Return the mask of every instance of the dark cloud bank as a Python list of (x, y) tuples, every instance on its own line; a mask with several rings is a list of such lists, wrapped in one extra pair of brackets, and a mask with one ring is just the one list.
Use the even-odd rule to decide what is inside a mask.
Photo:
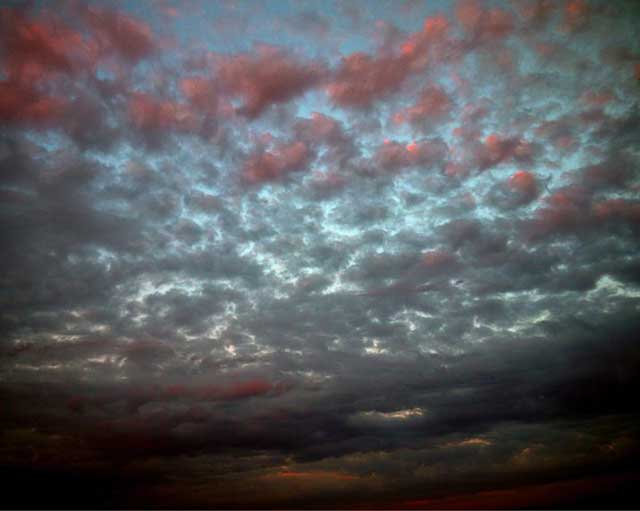
[(511, 3), (462, 1), (428, 5), (415, 2), (260, 4), (148, 2), (143, 4), (11, 3), (0, 10), (0, 303), (0, 468), (5, 508), (638, 508), (640, 333), (640, 12), (635, 2), (524, 1)]

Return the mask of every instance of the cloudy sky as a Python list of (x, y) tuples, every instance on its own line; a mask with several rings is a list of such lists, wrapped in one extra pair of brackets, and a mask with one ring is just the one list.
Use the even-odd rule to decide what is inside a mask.
[(125, 2), (4, 2), (0, 12), (0, 467), (7, 507), (212, 508), (397, 508), (638, 507), (640, 355), (640, 243), (640, 8), (635, 1), (541, 0), (523, 1), (157, 1)]

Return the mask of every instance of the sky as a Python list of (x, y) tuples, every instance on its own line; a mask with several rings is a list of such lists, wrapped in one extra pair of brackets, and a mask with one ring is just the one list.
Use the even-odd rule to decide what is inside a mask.
[(129, 1), (0, 2), (0, 471), (4, 504), (11, 508), (390, 509), (638, 508), (639, 444), (640, 323), (640, 6), (636, 1), (538, 0)]

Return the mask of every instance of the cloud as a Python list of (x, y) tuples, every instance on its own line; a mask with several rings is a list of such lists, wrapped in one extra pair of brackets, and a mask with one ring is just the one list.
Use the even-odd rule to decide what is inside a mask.
[(9, 80), (25, 84), (41, 82), (56, 74), (72, 74), (86, 67), (91, 57), (91, 43), (80, 33), (63, 24), (60, 20), (51, 15), (43, 15), (30, 20), (22, 9), (7, 8), (2, 11), (0, 22), (3, 29), (0, 39), (4, 54), (3, 68)]
[(263, 150), (259, 150), (249, 157), (243, 165), (242, 176), (243, 181), (248, 184), (258, 184), (270, 181), (278, 180), (292, 172), (304, 170), (311, 160), (312, 156), (312, 152), (304, 142), (298, 141), (297, 142), (283, 143), (275, 147), (273, 151)]
[(237, 111), (251, 119), (258, 117), (271, 105), (285, 103), (318, 85), (324, 76), (325, 72), (323, 64), (317, 63), (308, 63), (299, 61), (296, 57), (279, 48), (261, 45), (256, 47), (254, 53), (240, 54), (233, 56), (224, 56), (219, 58), (216, 66), (217, 78), (223, 90), (232, 96), (243, 98), (243, 104)]
[(473, 44), (480, 44), (498, 40), (507, 36), (513, 31), (514, 24), (512, 15), (508, 12), (498, 8), (490, 8), (486, 7), (480, 2), (476, 0), (458, 0), (455, 11), (457, 19), (466, 31), (468, 36)]
[(505, 181), (497, 184), (489, 193), (489, 201), (493, 204), (504, 209), (509, 209), (522, 206), (528, 204), (537, 198), (540, 191), (540, 187), (536, 178), (531, 172), (524, 170), (518, 170)]
[(435, 166), (441, 164), (447, 152), (447, 146), (445, 142), (441, 140), (436, 139), (410, 143), (405, 145), (395, 141), (387, 141), (380, 146), (375, 156), (375, 162), (383, 169), (389, 171), (396, 171), (407, 167), (426, 166)]
[(335, 104), (343, 107), (364, 108), (368, 107), (376, 100), (397, 92), (410, 74), (412, 58), (406, 56), (382, 55), (372, 57), (363, 53), (355, 53), (343, 58), (336, 72), (326, 89), (329, 96)]
[(16, 123), (34, 127), (49, 127), (55, 125), (60, 119), (68, 106), (67, 101), (60, 97), (44, 94), (18, 82), (5, 81), (0, 83), (0, 92), (2, 96), (0, 103), (0, 116), (6, 123)]
[[(441, 61), (445, 62), (459, 54), (456, 43), (447, 39), (449, 22), (442, 14), (426, 18), (421, 31), (412, 34), (403, 40), (400, 33), (394, 32), (394, 37), (383, 38), (383, 42), (373, 55), (362, 52), (355, 52), (341, 58), (340, 64), (334, 72), (326, 88), (329, 97), (336, 105), (349, 108), (366, 109), (379, 99), (387, 98), (399, 92), (412, 75), (421, 71), (428, 65)], [(381, 26), (388, 27), (384, 22)]]
[(450, 99), (442, 89), (437, 87), (428, 87), (421, 92), (417, 103), (413, 106), (403, 110), (394, 116), (394, 122), (403, 123), (401, 122), (418, 123), (425, 121), (435, 122), (445, 117), (449, 112), (451, 108), (451, 103)]
[(159, 44), (150, 26), (144, 22), (126, 13), (107, 8), (90, 6), (80, 9), (80, 14), (90, 28), (99, 55), (114, 55), (128, 63), (135, 64), (151, 56), (159, 50)]
[[(626, 390), (638, 387), (639, 177), (635, 7), (538, 0), (515, 5), (487, 1), (389, 6), (339, 1), (335, 10), (229, 3), (203, 5), (160, 2), (150, 10), (133, 2), (10, 6), (0, 10), (0, 306), (0, 454), (8, 502), (16, 507), (90, 507), (95, 498), (112, 508), (396, 508), (476, 506), (583, 507), (585, 502), (617, 503), (633, 493), (638, 452), (638, 406)], [(62, 492), (79, 480), (79, 491)], [(43, 490), (24, 494), (25, 485)]]
[(132, 125), (143, 134), (145, 138), (153, 144), (157, 144), (159, 139), (168, 132), (174, 131), (179, 132), (191, 132), (197, 129), (199, 120), (187, 105), (169, 100), (166, 100), (142, 93), (134, 93), (129, 101), (128, 112)]

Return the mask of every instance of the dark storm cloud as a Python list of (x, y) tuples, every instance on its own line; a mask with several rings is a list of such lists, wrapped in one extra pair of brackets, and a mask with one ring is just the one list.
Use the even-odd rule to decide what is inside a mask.
[[(630, 390), (638, 385), (640, 354), (634, 337), (639, 327), (640, 229), (636, 29), (626, 3), (610, 7), (589, 1), (524, 2), (519, 6), (464, 0), (435, 11), (417, 4), (390, 11), (386, 5), (338, 4), (333, 15), (318, 5), (292, 12), (265, 2), (250, 13), (241, 5), (160, 4), (146, 23), (146, 6), (7, 7), (0, 14), (0, 92), (0, 304), (0, 466), (12, 507), (393, 507), (552, 507), (627, 492), (637, 478), (638, 408)], [(15, 488), (26, 485), (39, 489), (19, 496)]]

